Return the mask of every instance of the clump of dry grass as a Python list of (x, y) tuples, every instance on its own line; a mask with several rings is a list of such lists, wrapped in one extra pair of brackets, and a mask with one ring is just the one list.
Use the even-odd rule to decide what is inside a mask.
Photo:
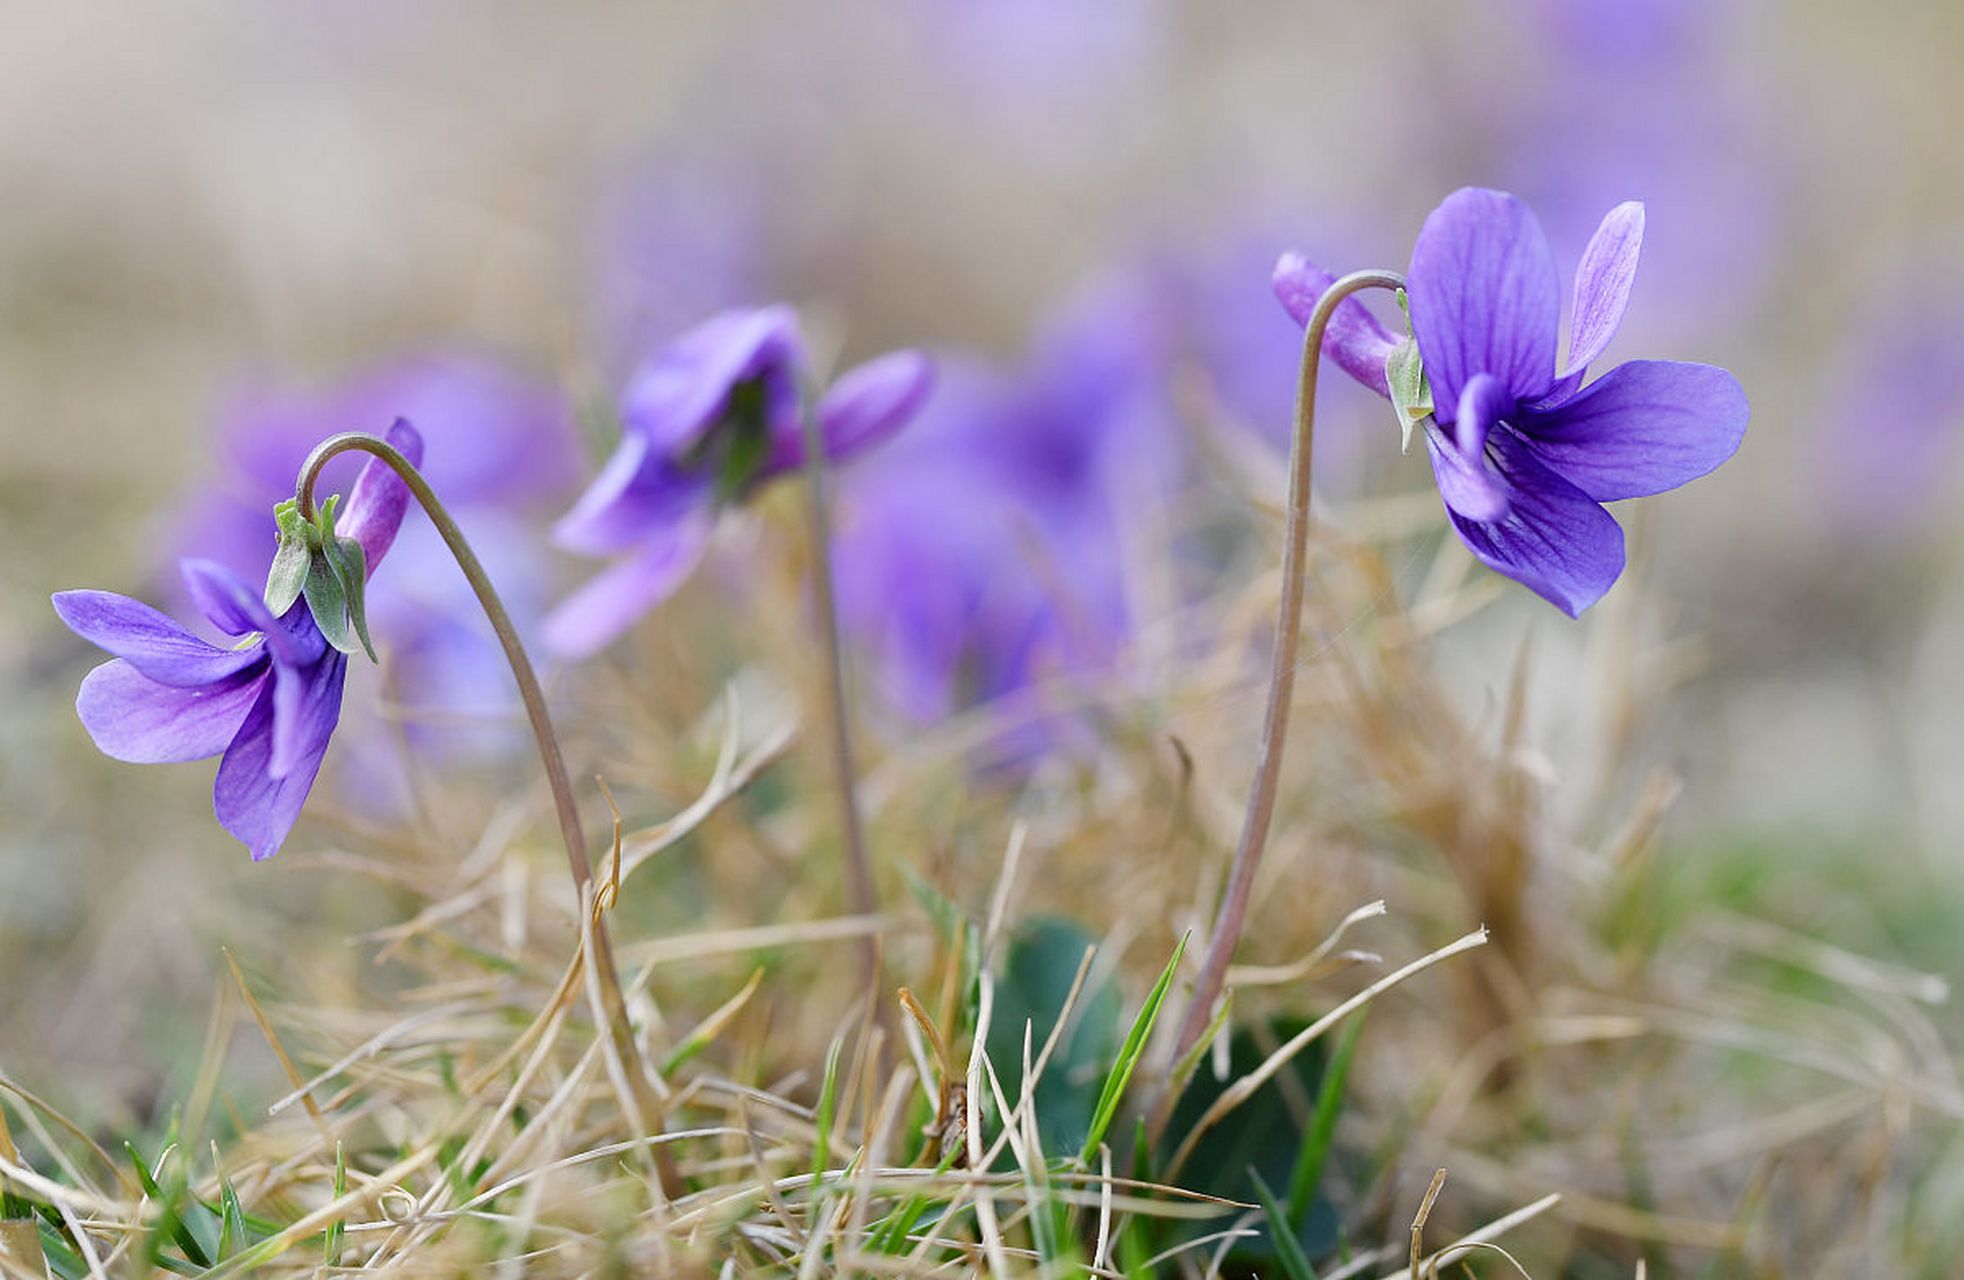
[[(343, 824), (338, 843), (289, 873), (374, 881), (391, 915), (335, 952), (330, 925), (244, 946), (217, 976), (201, 1061), (162, 1129), (121, 1153), (63, 1115), (64, 1082), (0, 1080), (15, 1139), (0, 1138), (8, 1274), (178, 1274), (1165, 1275), (1441, 1275), (1449, 1266), (1531, 1276), (1669, 1274), (1691, 1265), (1763, 1274), (1943, 1274), (1942, 1221), (1964, 1190), (1928, 1171), (1964, 1104), (1954, 1058), (1928, 1012), (1943, 984), (1718, 907), (1665, 927), (1644, 915), (1671, 863), (1658, 832), (1676, 784), (1620, 765), (1665, 667), (1607, 654), (1600, 769), (1552, 768), (1535, 753), (1525, 647), (1495, 704), (1474, 715), (1440, 678), (1440, 638), (1495, 598), (1453, 542), (1429, 543), (1397, 502), (1346, 512), (1321, 533), (1285, 795), (1228, 1015), (1261, 1056), (1238, 1069), (1224, 1030), (1187, 1062), (1169, 1061), (1171, 1031), (1238, 815), (1258, 691), (1250, 678), (1276, 582), (1259, 572), (1151, 634), (1110, 686), (1061, 685), (912, 736), (871, 760), (863, 791), (881, 878), (878, 913), (844, 915), (824, 755), (806, 729), (823, 673), (802, 646), (790, 578), (756, 594), (752, 648), (736, 661), (691, 642), (687, 623), (651, 627), (634, 653), (588, 678), (571, 721), (620, 802), (602, 889), (657, 1110), (641, 1129), (584, 960), (592, 934), (550, 873), (539, 798), (431, 782), (426, 811), (388, 831)], [(1298, 1152), (1341, 1110), (1315, 1186), (1339, 1225), (1334, 1257), (1298, 1258), (1269, 1227), (1279, 1208), (1194, 1181), (1195, 1152), (1266, 1089), (1279, 1100), (1254, 1139)], [(1006, 1024), (1005, 955), (1041, 915), (1068, 915), (1091, 937), (1053, 1018)], [(1111, 999), (1131, 1033), (1089, 1080), (1098, 1102), (1083, 1149), (1056, 1149), (1040, 1110), (1092, 1002)], [(1010, 779), (967, 769), (975, 743), (1066, 706), (1098, 725), (1100, 750)], [(1295, 1068), (1347, 1061), (1350, 1086), (1311, 1094)], [(1368, 1009), (1368, 1031), (1326, 1054), (1326, 1038)], [(855, 954), (874, 942), (881, 980), (869, 988)], [(1197, 1121), (1170, 1111), (1183, 1087), (1198, 1099)], [(1566, 787), (1559, 819), (1545, 811), (1553, 777)]]

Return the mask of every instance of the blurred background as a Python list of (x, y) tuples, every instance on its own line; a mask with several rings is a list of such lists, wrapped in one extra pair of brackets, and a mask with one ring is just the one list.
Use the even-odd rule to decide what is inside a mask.
[[(380, 928), (400, 913), (323, 867), (321, 850), (399, 820), (472, 838), (497, 787), (529, 777), (498, 668), (415, 515), (392, 573), (385, 678), (350, 680), (351, 713), (313, 807), (281, 861), (256, 868), (210, 819), (209, 764), (135, 769), (98, 757), (72, 714), (75, 685), (99, 656), (56, 624), (47, 595), (86, 584), (177, 607), (176, 555), (230, 556), (251, 574), (256, 526), (313, 438), (411, 415), (431, 437), (431, 467), (528, 620), (594, 569), (542, 541), (613, 442), (613, 398), (639, 359), (720, 306), (793, 301), (831, 367), (912, 344), (940, 355), (944, 408), (840, 480), (842, 583), (876, 757), (912, 731), (1032, 679), (1017, 646), (1056, 612), (1089, 615), (1048, 651), (1053, 674), (1151, 652), (1210, 574), (1257, 574), (1261, 558), (1208, 552), (1279, 491), (1298, 333), (1268, 292), (1268, 267), (1287, 248), (1336, 269), (1403, 265), (1424, 214), (1463, 183), (1509, 188), (1538, 209), (1566, 276), (1602, 213), (1625, 198), (1647, 202), (1649, 228), (1632, 308), (1609, 357), (1696, 358), (1735, 370), (1755, 411), (1739, 457), (1684, 491), (1620, 508), (1633, 567), (1607, 603), (1575, 624), (1510, 584), (1434, 644), (1432, 665), (1470, 715), (1492, 715), (1524, 638), (1533, 646), (1528, 749), (1551, 780), (1586, 772), (1603, 786), (1550, 787), (1551, 822), (1583, 842), (1660, 776), (1683, 784), (1666, 831), (1695, 892), (1729, 893), (1806, 934), (1918, 968), (1957, 973), (1964, 771), (1964, 152), (1964, 7), (1941, 0), (1485, 0), (1484, 4), (880, 3), (266, 5), (186, 2), (157, 5), (7, 3), (0, 14), (0, 1063), (84, 1116), (143, 1117), (181, 1078), (202, 1034), (223, 944), (265, 957), (292, 927)], [(1430, 475), (1372, 397), (1327, 378), (1317, 488), (1333, 528), (1402, 521), (1390, 588), (1410, 600), (1443, 561)], [(743, 563), (770, 525), (727, 533), (715, 568), (652, 622), (645, 646), (697, 681), (670, 713), (685, 728), (715, 699), (704, 642), (768, 654)], [(955, 622), (920, 600), (1029, 527), (1053, 539), (1055, 580), (996, 572)], [(1130, 457), (1091, 530), (1055, 526), (1032, 490), (1068, 474), (1078, 450)], [(939, 433), (996, 460), (1027, 445), (1035, 459), (991, 472), (927, 461)], [(632, 774), (614, 733), (575, 727), (576, 756)], [(1666, 697), (1615, 703), (1604, 669), (1639, 669)], [(644, 778), (650, 814), (687, 801), (681, 776)], [(1126, 570), (1141, 546), (1189, 548), (1165, 572)], [(924, 520), (941, 536), (918, 564), (893, 557)], [(368, 960), (345, 946), (309, 960), (358, 975)]]

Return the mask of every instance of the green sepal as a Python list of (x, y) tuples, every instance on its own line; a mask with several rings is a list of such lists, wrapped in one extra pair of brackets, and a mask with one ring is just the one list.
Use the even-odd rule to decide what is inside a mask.
[(753, 379), (734, 388), (723, 420), (715, 430), (720, 437), (720, 456), (716, 456), (715, 499), (719, 505), (735, 501), (746, 493), (766, 460), (770, 449), (767, 393), (762, 379)]
[(311, 557), (303, 592), (309, 608), (322, 634), (333, 647), (345, 654), (358, 652), (358, 642), (352, 637), (349, 625), (347, 596), (326, 557), (317, 553)]
[(1408, 293), (1402, 288), (1395, 293), (1397, 303), (1405, 318), (1407, 338), (1394, 349), (1386, 363), (1387, 384), (1401, 430), (1401, 450), (1408, 452), (1414, 428), (1434, 412), (1433, 396), (1416, 340), (1411, 330)]
[(275, 508), (275, 519), (278, 530), (278, 548), (269, 571), (264, 593), (265, 603), (274, 617), (282, 616), (302, 594), (312, 558), (311, 526), (299, 517), (296, 500), (288, 499)]
[(346, 619), (359, 643), (371, 662), (379, 662), (366, 624), (365, 613), (365, 552), (356, 538), (332, 537), (324, 541), (318, 555), (326, 561), (345, 602)]
[(277, 572), (290, 540), (307, 546), (307, 561), (299, 592), (305, 599), (318, 627), (331, 645), (344, 654), (366, 653), (372, 662), (377, 660), (365, 619), (365, 555), (357, 540), (337, 536), (334, 527), (340, 497), (336, 494), (323, 503), (311, 524), (301, 520), (289, 502), (275, 510), (282, 527), (281, 551), (274, 563)]
[(1408, 337), (1395, 348), (1386, 363), (1386, 378), (1391, 398), (1401, 431), (1401, 449), (1408, 451), (1415, 427), (1434, 412), (1432, 393), (1416, 341)]

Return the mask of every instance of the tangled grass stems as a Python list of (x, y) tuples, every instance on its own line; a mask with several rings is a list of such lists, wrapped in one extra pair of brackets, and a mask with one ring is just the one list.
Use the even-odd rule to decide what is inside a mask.
[[(191, 1096), (211, 1090), (200, 1130), (190, 1104), (167, 1159), (162, 1125), (138, 1139), (166, 1194), (224, 1274), (311, 1275), (336, 1221), (342, 1267), (403, 1274), (478, 1271), (501, 1259), (539, 1274), (583, 1274), (610, 1266), (688, 1276), (1081, 1272), (1186, 1275), (1260, 1245), (1261, 1210), (1158, 1161), (1137, 1177), (1126, 1121), (1082, 1161), (1043, 1127), (1045, 1100), (1081, 1065), (1071, 1046), (1099, 1008), (1118, 1001), (1120, 1036), (1195, 914), (1195, 848), (1233, 837), (1247, 746), (1231, 696), (1247, 674), (1219, 661), (1187, 671), (1157, 721), (1144, 698), (1118, 699), (1096, 776), (997, 795), (907, 751), (907, 783), (867, 809), (882, 848), (920, 851), (916, 902), (898, 896), (881, 915), (835, 915), (836, 868), (771, 858), (823, 830), (832, 799), (810, 761), (785, 749), (797, 719), (751, 669), (714, 672), (694, 740), (658, 718), (567, 717), (623, 736), (586, 767), (614, 779), (622, 812), (617, 960), (652, 1060), (675, 1057), (660, 1132), (630, 1132), (594, 1019), (583, 950), (525, 922), (557, 919), (553, 884), (529, 871), (546, 848), (502, 795), (451, 830), (334, 829), (343, 846), (311, 865), (375, 894), (354, 949), (324, 920), (241, 925), (242, 999), (222, 965)], [(1285, 1014), (1328, 1021), (1383, 978), (1359, 951), (1425, 957), (1465, 930), (1513, 873), (1486, 860), (1497, 840), (1527, 851), (1516, 893), (1538, 945), (1514, 982), (1523, 1003), (1503, 1019), (1478, 972), (1500, 948), (1475, 948), (1375, 997), (1325, 1180), (1352, 1261), (1311, 1254), (1324, 1277), (1408, 1274), (1409, 1225), (1427, 1175), (1454, 1171), (1425, 1231), (1448, 1245), (1421, 1260), (1451, 1275), (1455, 1245), (1492, 1238), (1535, 1274), (1629, 1274), (1641, 1259), (1764, 1264), (1819, 1254), (1846, 1264), (1935, 1204), (1904, 1172), (1917, 1143), (1956, 1114), (1954, 1068), (1929, 977), (1729, 907), (1635, 944), (1613, 931), (1620, 903), (1670, 868), (1658, 835), (1670, 788), (1645, 784), (1603, 836), (1537, 809), (1520, 716), (1481, 721), (1433, 674), (1424, 611), (1455, 617), (1477, 608), (1478, 583), (1448, 563), (1408, 606), (1379, 604), (1398, 557), (1328, 528), (1304, 606), (1305, 634), (1336, 637), (1301, 677), (1293, 707), (1320, 730), (1288, 763), (1270, 854), (1235, 969), (1234, 1027), (1268, 1029)], [(21, 1158), (0, 1166), (10, 1185), (43, 1206), (41, 1240), (76, 1252), (77, 1274), (141, 1271), (166, 1213), (102, 1147), (100, 1119), (74, 1119), (6, 1082)], [(850, 954), (872, 939), (944, 1041), (944, 1056), (887, 1051)], [(1081, 919), (1087, 943), (1064, 952), (1054, 1011), (1015, 1013), (1004, 962), (1041, 915)], [(1256, 636), (1277, 584), (1258, 577), (1223, 588), (1206, 607)], [(683, 1190), (664, 1204), (642, 1194), (649, 1151), (671, 1153)], [(1185, 1064), (1210, 1097), (1250, 1088), (1200, 1054)], [(227, 1181), (241, 1203), (246, 1233), (215, 1257)], [(929, 1133), (946, 1082), (962, 1086), (958, 1125)], [(1181, 796), (1166, 726), (1176, 726), (1192, 765)], [(720, 873), (750, 891), (694, 895), (694, 878)], [(1510, 770), (1526, 795), (1495, 801), (1492, 779)], [(1291, 1134), (1310, 1117), (1283, 1109), (1264, 1123)], [(968, 786), (955, 832), (947, 796)]]

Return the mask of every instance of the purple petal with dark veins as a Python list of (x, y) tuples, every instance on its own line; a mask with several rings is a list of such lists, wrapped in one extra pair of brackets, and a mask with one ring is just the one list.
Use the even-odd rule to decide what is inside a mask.
[(1532, 212), (1515, 197), (1496, 191), (1466, 187), (1450, 195), (1427, 219), (1414, 247), (1407, 289), (1413, 328), (1441, 417), (1455, 410), (1464, 386), (1478, 373), (1494, 374), (1517, 401), (1533, 400), (1547, 393), (1554, 380), (1561, 303), (1556, 269), (1548, 242)]
[[(362, 468), (336, 521), (337, 536), (354, 538), (363, 548), (366, 574), (371, 577), (393, 543), (412, 498), (408, 485), (382, 459), (370, 457)], [(382, 437), (414, 466), (421, 469), (425, 443), (419, 432), (406, 420), (398, 417)]]
[(1586, 247), (1575, 276), (1569, 354), (1565, 373), (1580, 374), (1602, 354), (1617, 330), (1629, 300), (1640, 256), (1645, 224), (1645, 210), (1641, 202), (1629, 201), (1617, 206), (1606, 215)]
[[(275, 691), (271, 686), (262, 688), (220, 764), (214, 786), (214, 809), (222, 827), (246, 844), (255, 862), (276, 854), (295, 823), (320, 768), (333, 725), (331, 719), (321, 732), (309, 736), (289, 769), (277, 778), (271, 771)], [(328, 677), (319, 701), (338, 712), (345, 662), (337, 652), (334, 661), (323, 664)]]
[(346, 655), (325, 647), (321, 657), (310, 665), (294, 667), (275, 662), (273, 677), (273, 706), (272, 745), (268, 768), (274, 778), (285, 778), (310, 758), (318, 759), (339, 720)]
[(1741, 444), (1750, 414), (1747, 399), (1737, 380), (1726, 370), (1709, 365), (1670, 361), (1633, 361), (1618, 366), (1551, 411), (1526, 411), (1515, 422), (1528, 447), (1545, 465), (1600, 503), (1667, 491), (1710, 472), (1733, 455)]
[[(1325, 331), (1323, 353), (1354, 379), (1379, 395), (1390, 396), (1385, 365), (1400, 340), (1355, 296), (1338, 304)], [(1297, 324), (1307, 327), (1318, 301), (1337, 278), (1297, 253), (1283, 253), (1272, 273), (1272, 287), (1277, 298)]]
[(1428, 421), (1424, 435), (1440, 493), (1449, 509), (1472, 520), (1489, 523), (1506, 515), (1509, 503), (1507, 488), (1486, 462), (1486, 445), (1490, 430), (1512, 406), (1511, 396), (1494, 376), (1482, 373), (1470, 380), (1461, 396), (1455, 423), (1448, 428)]
[[(269, 612), (259, 592), (246, 584), (225, 567), (211, 560), (187, 559), (180, 564), (182, 575), (195, 602), (214, 624), (229, 634), (242, 635), (256, 632), (264, 637), (265, 648), (276, 662), (294, 666), (309, 664), (326, 644), (309, 617), (309, 629), (284, 625)], [(305, 601), (296, 601), (289, 609), (287, 617), (307, 609)]]
[(1449, 509), (1448, 514), (1463, 542), (1486, 566), (1527, 586), (1574, 618), (1602, 596), (1621, 573), (1624, 563), (1623, 531), (1605, 509), (1580, 490), (1536, 462), (1514, 434), (1503, 429), (1492, 434), (1488, 452), (1508, 487), (1509, 507), (1506, 516), (1495, 522), (1477, 522)]
[(241, 650), (219, 648), (190, 633), (165, 614), (138, 601), (110, 592), (82, 590), (57, 593), (51, 600), (62, 621), (79, 636), (121, 658), (153, 682), (180, 688), (196, 688), (229, 678), (266, 659), (263, 651), (256, 646)]
[[(152, 681), (127, 661), (115, 660), (96, 667), (82, 681), (76, 703), (77, 714), (99, 750), (114, 759), (132, 763), (170, 763), (209, 758), (224, 751), (259, 696), (265, 673), (247, 674), (195, 688), (171, 686)], [(255, 660), (264, 657), (255, 649)]]

